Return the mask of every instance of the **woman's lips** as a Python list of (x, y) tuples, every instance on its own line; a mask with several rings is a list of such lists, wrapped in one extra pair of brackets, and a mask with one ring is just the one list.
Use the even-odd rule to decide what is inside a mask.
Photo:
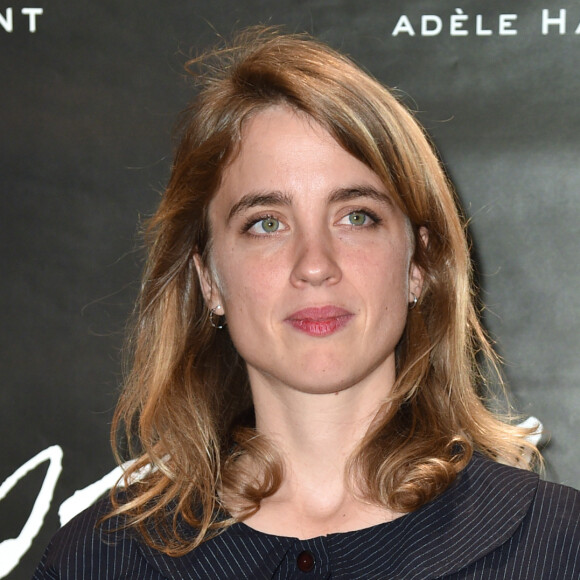
[(326, 306), (324, 307), (312, 307), (303, 309), (295, 312), (286, 318), (286, 322), (290, 324), (296, 329), (301, 331), (311, 336), (322, 337), (330, 335), (344, 327), (354, 315), (345, 309), (333, 306)]

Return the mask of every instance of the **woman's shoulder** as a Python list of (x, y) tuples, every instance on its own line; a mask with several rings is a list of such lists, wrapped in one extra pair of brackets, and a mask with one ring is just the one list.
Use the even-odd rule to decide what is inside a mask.
[(530, 516), (541, 515), (544, 519), (553, 515), (563, 519), (570, 518), (580, 520), (580, 491), (568, 486), (543, 480), (537, 473), (523, 469), (502, 464), (475, 453), (471, 462), (465, 470), (465, 476), (470, 482), (471, 491), (479, 498), (484, 492), (496, 501), (509, 503), (519, 501), (525, 495), (527, 504), (525, 510)]
[[(122, 517), (116, 516), (103, 520), (112, 510), (111, 500), (107, 498), (99, 501), (73, 518), (56, 533), (49, 544), (32, 580), (59, 578), (105, 578), (132, 577), (131, 573), (143, 566), (144, 562), (140, 547), (140, 543), (131, 529), (126, 528)], [(150, 578), (156, 577), (144, 574), (137, 577)]]
[[(285, 545), (277, 542), (275, 538), (265, 540), (245, 526), (233, 526), (181, 556), (171, 556), (149, 545), (131, 528), (126, 527), (122, 516), (102, 520), (112, 509), (110, 500), (102, 500), (75, 517), (57, 532), (50, 543), (34, 575), (32, 580), (69, 580), (88, 579), (111, 580), (121, 578), (135, 578), (141, 580), (160, 580), (170, 578), (194, 579), (217, 578), (230, 579), (272, 577), (275, 567), (287, 552), (292, 539), (287, 537)], [(182, 523), (180, 530), (183, 534), (194, 533), (193, 529)], [(263, 572), (265, 566), (272, 570), (269, 576)]]
[(530, 517), (536, 522), (538, 532), (558, 538), (564, 538), (569, 541), (574, 540), (577, 546), (580, 544), (580, 491), (562, 484), (553, 483), (548, 481), (540, 480), (530, 513)]
[[(475, 456), (469, 469), (471, 481), (479, 483), (472, 485), (478, 492), (478, 508), (486, 508), (468, 514), (483, 513), (489, 532), (482, 538), (482, 521), (472, 527), (472, 538), (480, 537), (479, 542), (490, 541), (489, 551), (482, 560), (474, 559), (471, 563), (475, 568), (488, 565), (507, 570), (505, 577), (512, 577), (518, 567), (530, 570), (526, 578), (550, 578), (567, 579), (577, 578), (580, 564), (580, 491), (567, 486), (542, 480), (535, 473), (503, 465)], [(487, 501), (481, 502), (481, 496), (487, 496)]]
[(537, 474), (524, 470), (499, 464), (476, 456), (471, 467), (472, 479), (477, 479), (472, 472), (482, 473), (480, 490), (484, 487), (488, 488), (489, 511), (502, 525), (506, 525), (508, 521), (519, 522), (514, 528), (514, 536), (531, 551), (540, 550), (546, 557), (550, 554), (557, 558), (567, 555), (574, 559), (580, 558), (580, 491), (568, 486), (543, 480)]
[[(410, 528), (420, 541), (413, 547), (404, 546), (408, 558), (414, 565), (414, 574), (420, 561), (421, 573), (413, 577), (480, 578), (483, 570), (499, 570), (498, 574), (506, 578), (516, 577), (520, 569), (539, 570), (525, 574), (525, 578), (559, 579), (578, 578), (571, 570), (580, 563), (580, 492), (566, 486), (542, 481), (536, 473), (496, 462), (476, 452), (468, 465), (460, 473), (456, 481), (446, 492), (419, 510), (395, 521), (408, 532)], [(405, 563), (394, 577), (406, 577)], [(546, 567), (555, 573), (542, 575)]]

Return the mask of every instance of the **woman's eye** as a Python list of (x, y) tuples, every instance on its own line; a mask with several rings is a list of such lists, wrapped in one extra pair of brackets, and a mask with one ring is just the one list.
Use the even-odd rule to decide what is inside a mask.
[(274, 233), (280, 229), (281, 224), (279, 220), (275, 218), (271, 217), (267, 217), (256, 222), (250, 229), (252, 231), (257, 234), (262, 233)]
[(359, 211), (355, 211), (348, 214), (348, 219), (350, 224), (354, 226), (359, 226), (363, 225), (367, 222), (368, 218), (367, 214)]
[(338, 221), (339, 225), (348, 226), (353, 226), (356, 228), (366, 229), (375, 227), (382, 223), (382, 218), (376, 213), (368, 209), (361, 209), (357, 210), (352, 210)]

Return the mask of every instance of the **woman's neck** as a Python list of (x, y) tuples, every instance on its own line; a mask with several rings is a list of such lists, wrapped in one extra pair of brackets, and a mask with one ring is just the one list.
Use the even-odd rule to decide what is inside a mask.
[(389, 393), (387, 388), (368, 385), (361, 385), (335, 393), (325, 394), (312, 394), (253, 383), (253, 391), (257, 429), (275, 445), (284, 462), (284, 480), (274, 495), (263, 500), (259, 511), (245, 522), (249, 525), (265, 532), (306, 538), (335, 532), (359, 529), (392, 519), (395, 515), (383, 507), (365, 503), (356, 492), (356, 479), (347, 469), (349, 459), (363, 438)]

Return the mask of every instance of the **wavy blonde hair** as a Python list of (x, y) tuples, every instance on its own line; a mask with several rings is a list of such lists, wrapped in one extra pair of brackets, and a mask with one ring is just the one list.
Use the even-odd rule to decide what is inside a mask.
[[(233, 45), (211, 51), (188, 64), (201, 89), (182, 117), (171, 177), (158, 210), (147, 225), (146, 236), (149, 252), (131, 341), (132, 365), (115, 414), (111, 438), (120, 458), (123, 449), (136, 459), (124, 476), (128, 484), (145, 465), (154, 467), (120, 499), (113, 490), (113, 515), (124, 515), (126, 525), (136, 527), (146, 542), (171, 555), (181, 555), (236, 521), (228, 514), (234, 506), (241, 520), (259, 509), (261, 499), (277, 491), (283, 476), (283, 466), (273, 446), (255, 431), (247, 372), (225, 329), (217, 332), (210, 322), (193, 261), (197, 253), (207, 265), (211, 251), (211, 231), (207, 209), (227, 165), (239, 149), (244, 121), (275, 104), (284, 104), (307, 115), (327, 130), (344, 149), (371, 168), (382, 180), (408, 218), (415, 239), (413, 261), (424, 271), (425, 283), (418, 305), (411, 311), (396, 353), (397, 376), (391, 400), (350, 459), (349, 473), (357, 473), (357, 487), (369, 501), (403, 512), (413, 511), (445, 490), (477, 449), (491, 458), (526, 467), (537, 452), (524, 438), (527, 433), (489, 411), (484, 404), (479, 356), (495, 369), (496, 359), (480, 323), (473, 286), (471, 261), (463, 221), (454, 194), (430, 142), (414, 118), (391, 92), (341, 54), (305, 35), (285, 35), (269, 29), (253, 29), (240, 34)], [(260, 466), (258, 478), (242, 470), (241, 455), (251, 455), (253, 466)], [(428, 245), (421, 242), (420, 227), (429, 230)], [(183, 533), (183, 522), (191, 526), (196, 533)]]

